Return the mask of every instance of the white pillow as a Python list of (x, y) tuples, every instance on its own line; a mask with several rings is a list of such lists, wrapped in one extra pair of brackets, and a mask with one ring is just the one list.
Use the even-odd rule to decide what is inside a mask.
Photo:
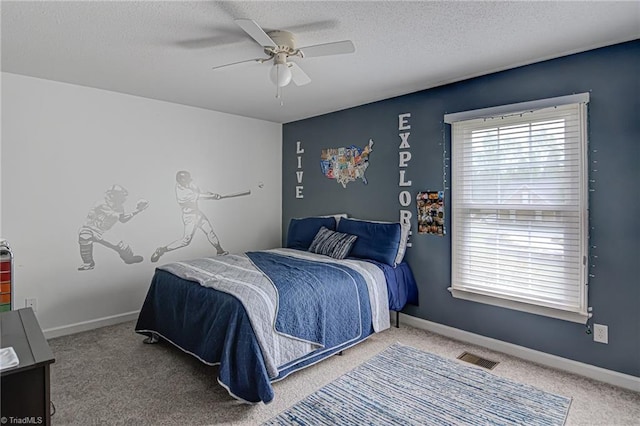
[(395, 261), (396, 266), (401, 263), (403, 259), (406, 252), (406, 249), (411, 228), (411, 224), (406, 222), (400, 222), (401, 228), (401, 239), (397, 255)]

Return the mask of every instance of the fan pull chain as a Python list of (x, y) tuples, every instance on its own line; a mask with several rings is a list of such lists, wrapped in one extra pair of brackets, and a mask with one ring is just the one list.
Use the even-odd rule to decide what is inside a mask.
[[(283, 107), (284, 105), (282, 94), (282, 87), (278, 84), (276, 82), (276, 94), (275, 98), (280, 100), (280, 106)], [(280, 69), (276, 67), (276, 81), (280, 82), (279, 75)]]
[(276, 94), (275, 98), (280, 100), (280, 105), (281, 107), (284, 106), (283, 98), (282, 93), (282, 88), (279, 86), (277, 86), (276, 90)]

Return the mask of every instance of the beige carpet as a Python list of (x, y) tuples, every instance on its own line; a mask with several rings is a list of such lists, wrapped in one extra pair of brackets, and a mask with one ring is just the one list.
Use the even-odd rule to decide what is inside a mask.
[(134, 321), (49, 340), (57, 362), (52, 365), (51, 396), (57, 410), (52, 419), (54, 425), (256, 425), (274, 416), (299, 400), (397, 342), (453, 359), (466, 350), (499, 362), (492, 373), (529, 384), (549, 392), (573, 398), (566, 425), (640, 425), (640, 394), (571, 374), (549, 369), (506, 355), (452, 340), (429, 332), (403, 325), (372, 336), (366, 341), (346, 351), (343, 356), (335, 356), (290, 376), (274, 385), (275, 399), (271, 404), (245, 405), (234, 400), (216, 381), (216, 367), (209, 367), (167, 344), (146, 345), (142, 343), (143, 337), (133, 332)]

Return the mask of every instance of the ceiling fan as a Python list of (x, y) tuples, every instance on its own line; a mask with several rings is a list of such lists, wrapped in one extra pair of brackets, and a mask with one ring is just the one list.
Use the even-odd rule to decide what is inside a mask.
[(213, 67), (214, 70), (243, 63), (252, 62), (264, 63), (274, 61), (270, 73), (270, 77), (273, 83), (279, 88), (287, 86), (292, 80), (298, 87), (312, 82), (309, 76), (294, 62), (289, 61), (289, 57), (297, 57), (301, 58), (353, 53), (355, 49), (353, 42), (349, 40), (327, 43), (298, 48), (295, 44), (295, 36), (291, 32), (280, 30), (266, 32), (254, 21), (250, 19), (236, 19), (235, 23), (239, 26), (263, 48), (268, 57), (245, 60)]

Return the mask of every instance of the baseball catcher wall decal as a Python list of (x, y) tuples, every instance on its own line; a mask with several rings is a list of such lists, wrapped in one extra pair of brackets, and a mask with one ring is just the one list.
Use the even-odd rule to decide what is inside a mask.
[(84, 263), (77, 269), (81, 271), (92, 270), (95, 266), (93, 255), (93, 244), (97, 243), (116, 251), (126, 264), (138, 263), (143, 261), (143, 257), (134, 253), (130, 246), (123, 241), (114, 242), (104, 233), (111, 229), (117, 222), (126, 223), (149, 206), (148, 200), (141, 199), (137, 201), (136, 209), (128, 213), (123, 209), (128, 193), (124, 187), (114, 184), (105, 193), (104, 202), (98, 202), (88, 213), (84, 223), (80, 229), (78, 239), (81, 259)]
[(215, 193), (201, 191), (193, 182), (191, 175), (188, 171), (179, 171), (176, 175), (176, 183), (175, 188), (176, 198), (182, 212), (182, 219), (184, 226), (182, 238), (174, 241), (165, 246), (158, 247), (151, 257), (151, 262), (157, 262), (161, 256), (167, 252), (175, 250), (189, 245), (197, 229), (203, 230), (208, 240), (216, 250), (218, 255), (224, 255), (229, 253), (222, 248), (218, 237), (217, 237), (209, 220), (203, 212), (199, 209), (198, 200), (217, 200), (240, 196), (248, 195), (252, 192), (249, 190), (223, 195)]

